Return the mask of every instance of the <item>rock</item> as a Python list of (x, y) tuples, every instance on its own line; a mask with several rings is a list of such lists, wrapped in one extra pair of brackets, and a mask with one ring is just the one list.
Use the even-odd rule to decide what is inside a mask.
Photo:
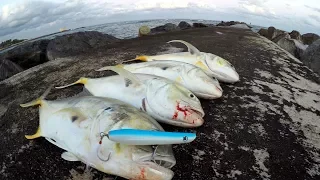
[(186, 29), (191, 28), (191, 25), (188, 23), (184, 21), (181, 21), (178, 25), (179, 28), (182, 29)]
[(10, 77), (13, 76), (13, 75), (23, 71), (23, 69), (18, 65), (14, 63), (9, 60), (5, 59), (1, 59), (0, 62), (0, 81), (1, 81)]
[(250, 27), (246, 24), (234, 24), (236, 25), (231, 25), (230, 27), (244, 29), (250, 29)]
[(296, 57), (299, 59), (301, 59), (301, 58), (308, 46), (309, 45), (304, 45), (302, 42), (295, 39), (291, 39), (294, 41), (296, 47), (296, 51), (295, 56)]
[(139, 29), (139, 37), (144, 36), (150, 34), (151, 30), (150, 29), (148, 26), (141, 26)]
[(302, 39), (301, 35), (298, 31), (294, 30), (290, 33), (290, 37), (293, 39), (295, 39), (299, 41), (302, 41)]
[(62, 36), (58, 36), (49, 43), (47, 49), (47, 55), (49, 60), (54, 60), (57, 58), (73, 56), (82, 53), (93, 51), (93, 50), (111, 43), (120, 40), (113, 36), (95, 31), (88, 31), (84, 32), (79, 32), (71, 34), (64, 35)]
[[(238, 27), (242, 27), (242, 28), (246, 26), (240, 25), (239, 25), (236, 24), (243, 24), (247, 26), (248, 28), (252, 28), (252, 27), (243, 22), (235, 21), (228, 21), (226, 22), (222, 21), (215, 26), (231, 26), (237, 27), (238, 26)], [(235, 26), (233, 25), (237, 25)]]
[(208, 27), (209, 26), (203, 23), (193, 23), (193, 27), (198, 28)]
[(159, 26), (151, 29), (151, 33), (155, 34), (157, 33), (168, 32), (177, 30), (177, 26), (175, 24), (171, 23), (168, 23), (162, 26)]
[(302, 62), (306, 64), (312, 70), (320, 75), (320, 39), (318, 39), (309, 46), (308, 47), (303, 54), (301, 58)]
[[(201, 51), (216, 54), (226, 59), (232, 63), (240, 76), (240, 81), (234, 85), (221, 84), (223, 91), (223, 98), (214, 100), (200, 100), (206, 114), (204, 125), (198, 128), (191, 129), (199, 135), (192, 143), (174, 146), (173, 150), (178, 163), (171, 169), (175, 172), (174, 180), (194, 179), (198, 180), (211, 179), (269, 179), (276, 180), (289, 179), (317, 179), (320, 173), (317, 169), (320, 148), (319, 143), (320, 124), (316, 121), (320, 118), (320, 83), (319, 76), (269, 40), (249, 31), (239, 31), (239, 29), (213, 27), (211, 28), (196, 28), (185, 31), (179, 31), (168, 33), (123, 40), (92, 50), (91, 54), (80, 52), (75, 56), (56, 59), (24, 71), (0, 82), (0, 152), (1, 168), (0, 179), (10, 180), (21, 179), (67, 179), (71, 178), (70, 170), (75, 169), (82, 173), (81, 167), (85, 168), (85, 163), (65, 161), (61, 157), (62, 150), (42, 138), (27, 140), (23, 135), (35, 133), (39, 124), (38, 107), (23, 108), (18, 105), (39, 97), (50, 85), (58, 86), (68, 84), (77, 80), (81, 77), (103, 77), (116, 74), (108, 71), (99, 72), (93, 71), (104, 66), (119, 64), (115, 61), (131, 59), (140, 54), (150, 55), (167, 51), (166, 47), (170, 47), (166, 42), (175, 39), (181, 39), (191, 43)], [(81, 91), (83, 86), (78, 85), (64, 89), (52, 89), (46, 99), (53, 100), (72, 96)], [(117, 178), (91, 168), (92, 179)], [(163, 128), (167, 131), (190, 131), (185, 129), (162, 124)], [(116, 154), (112, 153), (110, 158), (117, 158)], [(217, 31), (224, 35), (212, 35)], [(240, 42), (237, 37), (243, 37)]]
[(280, 40), (284, 38), (289, 39), (291, 39), (290, 35), (288, 33), (285, 33), (281, 34), (271, 40), (276, 43)]
[(268, 28), (268, 37), (266, 37), (270, 40), (271, 40), (280, 35), (281, 33), (282, 35), (285, 31), (280, 30), (275, 28), (271, 26), (271, 27)]
[(32, 42), (27, 42), (8, 51), (0, 55), (2, 59), (6, 59), (11, 61), (15, 63), (24, 69), (27, 69), (32, 67), (43, 63), (48, 61), (46, 54), (46, 50), (49, 42), (51, 41), (47, 39), (42, 39), (44, 40), (39, 40)]
[(302, 35), (302, 40), (304, 44), (311, 45), (312, 43), (320, 38), (320, 36), (316, 34), (312, 33), (307, 33)]
[(290, 35), (288, 33), (285, 33), (281, 34), (273, 39), (271, 40), (280, 46), (282, 48), (287, 51), (291, 54), (295, 56), (296, 52), (296, 47), (295, 43), (291, 38), (290, 40)]
[(268, 30), (263, 28), (262, 28), (258, 31), (258, 35), (259, 34), (263, 36), (268, 38)]

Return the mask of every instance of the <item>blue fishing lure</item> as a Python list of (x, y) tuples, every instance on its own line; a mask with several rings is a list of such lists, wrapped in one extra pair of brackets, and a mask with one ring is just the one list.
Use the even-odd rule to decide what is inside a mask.
[(157, 131), (148, 130), (128, 129), (120, 129), (118, 130), (113, 130), (109, 131), (107, 136), (110, 140), (115, 142), (120, 143), (131, 145), (156, 145), (175, 144), (191, 143), (196, 137), (196, 133), (171, 132)]

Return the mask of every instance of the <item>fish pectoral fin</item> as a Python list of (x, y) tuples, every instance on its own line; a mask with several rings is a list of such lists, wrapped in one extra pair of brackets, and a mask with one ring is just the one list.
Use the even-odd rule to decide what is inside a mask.
[(101, 68), (95, 71), (99, 71), (110, 70), (115, 72), (121, 76), (125, 78), (125, 86), (127, 87), (131, 84), (138, 85), (142, 85), (141, 81), (138, 78), (138, 77), (129, 71), (125, 69), (124, 69), (122, 64), (119, 64), (115, 66), (108, 66)]
[(185, 41), (181, 40), (170, 40), (172, 41), (168, 41), (167, 43), (178, 42), (183, 44), (187, 46), (188, 48), (188, 52), (190, 52), (190, 54), (195, 55), (201, 55), (200, 51), (195, 47), (191, 44)]
[(62, 152), (61, 156), (64, 160), (69, 161), (80, 161), (78, 157), (77, 157), (73, 154), (70, 152), (67, 151), (63, 153)]

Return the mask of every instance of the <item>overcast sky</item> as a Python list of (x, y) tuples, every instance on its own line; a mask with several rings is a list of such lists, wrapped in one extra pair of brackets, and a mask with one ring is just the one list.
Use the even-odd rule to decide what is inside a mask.
[(236, 20), (262, 26), (271, 26), (288, 31), (295, 29), (303, 33), (312, 32), (320, 34), (320, 0), (180, 0), (117, 0), (113, 1), (109, 0), (55, 0), (51, 1), (47, 0), (0, 0), (0, 41), (6, 40), (12, 38), (31, 38), (59, 31), (61, 27), (74, 28), (110, 22), (121, 21), (151, 19), (165, 19), (176, 18), (220, 20)]

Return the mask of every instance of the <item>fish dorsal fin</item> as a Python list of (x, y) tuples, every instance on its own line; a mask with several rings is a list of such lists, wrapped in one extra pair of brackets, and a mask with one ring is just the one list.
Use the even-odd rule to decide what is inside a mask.
[(125, 79), (125, 84), (127, 88), (130, 84), (132, 84), (135, 86), (138, 86), (142, 84), (140, 80), (139, 80), (137, 76), (127, 70), (124, 69), (122, 64), (118, 64), (120, 65), (112, 66), (108, 66), (101, 68), (95, 71), (99, 71), (110, 70), (115, 72), (121, 76), (123, 76)]
[(190, 52), (190, 54), (195, 55), (200, 55), (200, 51), (195, 47), (191, 44), (185, 41), (181, 40), (170, 40), (172, 41), (168, 41), (167, 43), (178, 42), (183, 44), (187, 46), (188, 48), (188, 52)]
[(67, 151), (63, 153), (62, 152), (61, 156), (64, 160), (69, 161), (79, 161), (79, 160), (75, 155), (70, 152)]

